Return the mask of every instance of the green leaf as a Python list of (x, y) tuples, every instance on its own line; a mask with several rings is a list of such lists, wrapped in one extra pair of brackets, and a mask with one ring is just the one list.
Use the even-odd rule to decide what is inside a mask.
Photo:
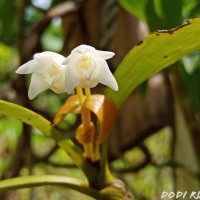
[(182, 9), (183, 15), (186, 18), (194, 18), (199, 16), (200, 12), (200, 4), (199, 0), (191, 0), (189, 1), (185, 1), (183, 5), (183, 11)]
[(200, 101), (199, 103), (200, 96), (200, 92), (199, 88), (200, 82), (200, 69), (199, 67), (200, 63), (199, 61), (198, 66), (193, 73), (189, 74), (186, 71), (182, 66), (180, 69), (181, 75), (183, 79), (186, 84), (185, 83), (186, 90), (188, 94), (188, 98), (189, 98), (193, 107), (193, 109), (195, 112), (196, 113), (200, 112)]
[(91, 196), (98, 199), (100, 197), (104, 198), (103, 197), (103, 195), (98, 192), (98, 191), (91, 188), (90, 188), (86, 182), (81, 180), (69, 177), (64, 176), (52, 175), (34, 175), (30, 176), (26, 176), (9, 179), (1, 181), (0, 182), (0, 192), (13, 189), (28, 188), (37, 186), (52, 185), (63, 186), (67, 188), (75, 190), (87, 195)]
[[(24, 176), (0, 181), (0, 192), (2, 192), (8, 190), (24, 188), (29, 188), (38, 186), (53, 185), (62, 186), (66, 188), (72, 189), (81, 193), (89, 196), (95, 198), (93, 199), (102, 200), (121, 200), (123, 197), (123, 192), (121, 184), (117, 180), (113, 181), (113, 185), (109, 185), (103, 189), (101, 190), (97, 190), (90, 187), (89, 186), (87, 182), (78, 179), (64, 176), (52, 175), (32, 175), (30, 176)], [(116, 181), (116, 185), (115, 187), (115, 183)]]
[(17, 10), (13, 1), (11, 0), (1, 0), (0, 3), (0, 37), (0, 41), (5, 43), (8, 44), (13, 45), (13, 43), (15, 43), (16, 38), (17, 22), (18, 18), (17, 14)]
[(141, 1), (135, 0), (118, 0), (118, 1), (124, 9), (125, 9), (134, 16), (135, 16), (144, 21), (148, 23), (148, 27), (149, 26), (151, 31), (153, 31), (159, 28), (160, 29), (165, 27), (166, 28), (171, 28), (176, 26), (181, 23), (182, 19), (182, 12), (183, 0), (175, 0), (177, 1), (171, 0), (139, 0)]
[(177, 1), (171, 0), (160, 0), (161, 9), (162, 13), (163, 27), (168, 28), (172, 28), (179, 25), (182, 21), (182, 10), (183, 0), (175, 0)]
[(133, 90), (144, 81), (156, 73), (169, 66), (177, 61), (185, 55), (191, 53), (200, 49), (200, 18), (190, 20), (184, 25), (178, 27), (174, 29), (161, 31), (156, 31), (148, 36), (131, 50), (130, 51), (123, 60), (115, 72), (115, 76), (119, 86), (119, 90), (120, 91), (116, 92), (108, 88), (106, 89), (105, 94), (109, 97), (116, 103), (117, 107), (121, 106)]
[(86, 161), (82, 155), (82, 151), (65, 135), (58, 131), (54, 125), (49, 121), (43, 117), (36, 113), (30, 110), (18, 105), (4, 101), (0, 100), (0, 114), (3, 114), (20, 120), (27, 124), (28, 124), (42, 132), (42, 133), (48, 137), (53, 138), (58, 144), (70, 157), (77, 166), (82, 169), (85, 174), (89, 180), (93, 180), (95, 177), (96, 173), (96, 169), (88, 162)]
[(147, 0), (139, 0), (141, 1), (135, 0), (118, 0), (118, 1), (124, 9), (125, 9), (130, 13), (135, 16), (144, 21), (146, 21), (146, 17), (144, 8), (146, 4)]
[(152, 0), (148, 0), (146, 6), (145, 5), (145, 10), (148, 26), (149, 26), (151, 31), (153, 31), (157, 29), (158, 27), (161, 28), (162, 26), (162, 22), (158, 13), (157, 12), (156, 7), (159, 7), (157, 6), (156, 6), (154, 1)]

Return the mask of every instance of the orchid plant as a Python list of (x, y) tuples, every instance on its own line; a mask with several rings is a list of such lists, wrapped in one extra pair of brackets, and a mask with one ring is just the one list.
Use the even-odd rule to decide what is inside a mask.
[[(90, 183), (94, 185), (91, 175), (88, 169), (83, 169), (84, 165), (82, 162), (87, 162), (92, 165), (99, 165), (101, 169), (101, 173), (94, 179), (100, 179), (104, 185), (112, 180), (112, 177), (106, 164), (107, 160), (106, 156), (101, 147), (107, 138), (116, 119), (117, 109), (114, 102), (107, 97), (101, 94), (91, 94), (91, 88), (95, 87), (99, 83), (106, 85), (116, 91), (118, 91), (118, 84), (110, 70), (106, 60), (113, 57), (115, 55), (113, 52), (96, 50), (95, 48), (88, 45), (80, 45), (71, 51), (71, 54), (66, 58), (57, 53), (47, 51), (45, 52), (35, 54), (32, 60), (24, 64), (17, 69), (15, 73), (22, 74), (32, 74), (28, 94), (29, 99), (31, 100), (45, 90), (50, 89), (58, 94), (63, 93), (67, 93), (70, 95), (64, 104), (57, 113), (54, 120), (54, 124), (58, 125), (65, 115), (71, 113), (81, 115), (81, 124), (77, 127), (75, 135), (76, 140), (82, 145), (82, 152), (75, 151), (82, 154), (82, 161), (76, 163), (78, 159), (74, 162), (84, 171)], [(91, 113), (92, 113), (96, 116), (96, 120), (92, 122)]]
[[(110, 133), (116, 119), (117, 111), (134, 89), (145, 80), (157, 72), (167, 67), (178, 60), (184, 55), (191, 53), (200, 49), (200, 41), (199, 37), (200, 27), (200, 19), (190, 19), (186, 24), (171, 30), (157, 31), (148, 36), (128, 53), (118, 67), (114, 77), (110, 71), (106, 60), (114, 56), (113, 52), (95, 50), (95, 48), (87, 45), (81, 45), (74, 49), (68, 57), (66, 58), (59, 54), (52, 52), (46, 52), (35, 54), (32, 60), (19, 67), (16, 72), (19, 74), (32, 74), (28, 95), (31, 100), (45, 90), (50, 89), (56, 93), (67, 93), (71, 95), (67, 99), (55, 116), (54, 123), (49, 121), (40, 115), (26, 108), (15, 104), (0, 100), (0, 114), (7, 115), (18, 119), (34, 127), (42, 132), (46, 136), (54, 139), (57, 143), (69, 156), (77, 167), (81, 169), (87, 178), (87, 182), (78, 179), (60, 176), (47, 175), (39, 176), (35, 175), (23, 177), (19, 177), (6, 180), (0, 181), (0, 191), (27, 187), (31, 187), (51, 184), (56, 185), (65, 186), (100, 200), (112, 200), (131, 199), (131, 198), (124, 183), (113, 176), (109, 168), (107, 156), (107, 151), (108, 143), (106, 139)], [(73, 113), (81, 116), (81, 121), (76, 130), (75, 136), (79, 144), (77, 146), (67, 135), (63, 133), (56, 127), (67, 113)], [(103, 94), (92, 94), (90, 88), (94, 87), (99, 83), (108, 86)], [(166, 47), (159, 51), (162, 46)], [(96, 116), (95, 120), (91, 115)], [(153, 51), (156, 47), (158, 51)]]

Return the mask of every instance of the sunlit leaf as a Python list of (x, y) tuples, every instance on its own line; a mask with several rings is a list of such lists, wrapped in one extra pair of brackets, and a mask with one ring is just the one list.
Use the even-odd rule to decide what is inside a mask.
[(120, 64), (115, 73), (115, 76), (119, 86), (119, 90), (120, 91), (116, 92), (108, 88), (106, 89), (105, 94), (109, 97), (116, 103), (117, 107), (121, 106), (133, 90), (140, 84), (156, 73), (169, 66), (180, 59), (185, 55), (191, 53), (200, 49), (200, 18), (188, 20), (187, 24), (181, 26), (174, 29), (160, 31), (156, 31), (148, 36), (131, 50)]
[(0, 100), (0, 114), (3, 114), (20, 120), (28, 124), (42, 132), (45, 136), (49, 137), (54, 139), (57, 143), (70, 157), (77, 166), (81, 168), (89, 179), (93, 179), (95, 175), (96, 171), (84, 158), (82, 155), (82, 151), (74, 144), (72, 140), (71, 140), (65, 135), (58, 131), (52, 123), (43, 117), (36, 113), (30, 110), (18, 105), (4, 101)]
[(98, 191), (91, 188), (90, 188), (86, 182), (78, 179), (64, 176), (52, 175), (34, 175), (30, 176), (24, 176), (0, 181), (0, 189), (1, 193), (3, 191), (14, 189), (26, 188), (42, 186), (48, 185), (52, 185), (63, 186), (80, 192), (84, 194), (89, 195), (95, 198), (104, 198)]
[(63, 190), (64, 189), (68, 188), (89, 196), (97, 200), (118, 200), (123, 198), (123, 193), (122, 195), (123, 190), (122, 186), (117, 182), (116, 187), (115, 184), (116, 180), (111, 186), (109, 185), (101, 190), (99, 190), (95, 189), (88, 185), (88, 183), (82, 180), (70, 177), (65, 176), (53, 175), (33, 175), (29, 176), (23, 176), (9, 179), (0, 181), (0, 192), (9, 190), (25, 188), (29, 188), (43, 186), (52, 185), (59, 186), (63, 186)]

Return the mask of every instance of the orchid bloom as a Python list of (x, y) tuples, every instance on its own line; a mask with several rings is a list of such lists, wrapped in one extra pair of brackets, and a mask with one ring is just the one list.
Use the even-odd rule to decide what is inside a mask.
[[(83, 145), (84, 151), (84, 156), (94, 161), (100, 159), (100, 149), (99, 147), (103, 142), (107, 136), (115, 120), (116, 114), (116, 108), (113, 102), (103, 95), (91, 95), (90, 88), (94, 87), (99, 83), (106, 85), (114, 90), (118, 91), (118, 85), (108, 66), (106, 60), (114, 56), (114, 52), (96, 50), (95, 48), (87, 45), (81, 45), (72, 50), (71, 54), (66, 58), (59, 54), (47, 51), (42, 53), (35, 54), (32, 60), (24, 64), (17, 69), (16, 73), (21, 74), (32, 74), (31, 80), (28, 93), (29, 99), (33, 99), (40, 93), (48, 89), (50, 89), (59, 94), (66, 92), (70, 94), (74, 94), (74, 89), (76, 88), (77, 95), (72, 96), (59, 111), (55, 118), (55, 122), (56, 124), (62, 119), (64, 115), (70, 113), (81, 114), (82, 123), (79, 126), (76, 131), (76, 139)], [(98, 137), (95, 136), (97, 130), (94, 123), (92, 122), (91, 111), (96, 115), (100, 125)], [(111, 117), (107, 118), (108, 112), (113, 114)]]
[(71, 54), (66, 58), (62, 64), (66, 64), (68, 66), (65, 68), (66, 72), (66, 83), (64, 87), (69, 94), (73, 94), (76, 87), (79, 86), (82, 88), (91, 88), (95, 87), (98, 83), (101, 83), (108, 86), (114, 90), (118, 91), (118, 85), (107, 64), (106, 60), (113, 57), (114, 53), (113, 52), (105, 51), (101, 51), (97, 50), (93, 47), (86, 45), (81, 45), (72, 50)]
[(64, 85), (65, 81), (65, 68), (67, 67), (61, 64), (64, 60), (66, 58), (59, 54), (53, 52), (47, 51), (44, 52), (35, 54), (32, 60), (24, 64), (17, 69), (16, 73), (21, 74), (32, 74), (31, 80), (28, 93), (29, 99), (33, 99), (34, 98), (40, 93), (47, 89), (50, 89), (59, 94), (65, 92), (65, 90), (61, 87)]

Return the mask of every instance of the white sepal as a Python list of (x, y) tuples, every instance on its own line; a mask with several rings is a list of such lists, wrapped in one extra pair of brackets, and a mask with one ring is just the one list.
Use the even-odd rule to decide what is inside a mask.
[(16, 71), (16, 73), (21, 74), (28, 74), (32, 73), (32, 75), (29, 89), (28, 94), (29, 98), (32, 99), (34, 98), (40, 93), (47, 89), (50, 89), (59, 94), (64, 92), (66, 91), (62, 88), (65, 82), (65, 75), (64, 68), (68, 67), (62, 64), (65, 58), (61, 55), (53, 52), (46, 51), (44, 52), (35, 54), (32, 60), (26, 63), (19, 67)]

